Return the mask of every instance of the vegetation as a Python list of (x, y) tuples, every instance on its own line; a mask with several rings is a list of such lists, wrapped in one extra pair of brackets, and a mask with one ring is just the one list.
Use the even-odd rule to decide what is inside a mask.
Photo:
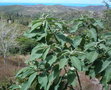
[(85, 16), (73, 21), (72, 20), (71, 26), (73, 27), (64, 27), (67, 25), (62, 21), (60, 21), (54, 18), (51, 18), (47, 16), (43, 15), (40, 19), (34, 21), (31, 25), (31, 30), (30, 30), (24, 34), (29, 38), (36, 39), (37, 43), (37, 44), (32, 50), (31, 55), (28, 61), (26, 62), (28, 66), (19, 71), (16, 76), (17, 81), (16, 85), (12, 85), (10, 88), (14, 90), (17, 89), (23, 90), (27, 90), (30, 88), (41, 90), (63, 90), (68, 89), (72, 90), (77, 85), (77, 81), (78, 81), (80, 88), (80, 90), (82, 90), (81, 81), (80, 82), (79, 72), (86, 72), (84, 73), (92, 78), (98, 78), (103, 86), (104, 90), (108, 90), (111, 79), (111, 75), (110, 71), (111, 63), (111, 34), (109, 30), (107, 33), (101, 33), (104, 32), (104, 28), (102, 22), (99, 20)]
[(14, 49), (13, 51), (16, 53), (25, 54), (30, 54), (32, 49), (36, 46), (37, 42), (36, 44), (36, 40), (27, 38), (28, 37), (20, 36), (22, 37), (18, 37), (17, 40), (19, 47), (15, 49), (17, 50)]
[[(0, 67), (1, 65), (0, 74), (0, 89), (3, 90), (7, 89), (11, 86), (10, 89), (13, 90), (37, 90), (67, 90), (65, 89), (72, 90), (77, 89), (78, 85), (80, 90), (84, 90), (82, 83), (81, 77), (80, 73), (82, 72), (91, 79), (95, 78), (99, 80), (100, 84), (104, 87), (101, 88), (108, 90), (111, 83), (111, 75), (110, 71), (111, 67), (111, 32), (110, 34), (111, 26), (111, 11), (109, 6), (107, 2), (103, 2), (107, 5), (107, 10), (105, 10), (105, 7), (89, 7), (85, 7), (81, 9), (80, 7), (68, 7), (59, 5), (51, 6), (40, 5), (34, 6), (27, 6), (29, 7), (23, 6), (0, 6)], [(17, 74), (14, 80), (14, 75), (19, 68), (23, 68)], [(26, 62), (26, 68), (23, 60), (30, 56), (30, 57)], [(50, 16), (42, 15), (42, 13), (48, 14)], [(31, 23), (28, 28), (28, 24)], [(3, 64), (3, 59), (4, 61), (5, 64)], [(25, 30), (25, 34), (23, 34)], [(15, 85), (10, 85), (13, 84)]]
[[(73, 7), (69, 7), (60, 5), (49, 6), (45, 5), (25, 6), (13, 5), (15, 6), (0, 6), (0, 18), (5, 19), (6, 19), (7, 22), (11, 21), (13, 23), (19, 23), (27, 26), (31, 21), (32, 20), (33, 20), (40, 17), (43, 13), (47, 14), (53, 17), (61, 19), (70, 21), (71, 20), (73, 19), (71, 18), (77, 18), (84, 14), (85, 16), (85, 14), (90, 15), (88, 14), (92, 15), (93, 14), (88, 11), (84, 11), (91, 8), (90, 7), (86, 7), (86, 8), (82, 10), (82, 8)], [(100, 17), (100, 15), (96, 14), (96, 16)], [(94, 8), (94, 10), (97, 10), (98, 8)], [(100, 10), (101, 8), (101, 7), (99, 8)], [(97, 13), (99, 12), (94, 12)]]
[(17, 36), (16, 26), (14, 27), (9, 26), (11, 27), (9, 27), (5, 22), (1, 21), (0, 24), (1, 28), (0, 26), (0, 54), (3, 55), (4, 59), (4, 63), (6, 63), (6, 58), (9, 52), (9, 50), (11, 47), (15, 47), (16, 45), (16, 41), (15, 40)]

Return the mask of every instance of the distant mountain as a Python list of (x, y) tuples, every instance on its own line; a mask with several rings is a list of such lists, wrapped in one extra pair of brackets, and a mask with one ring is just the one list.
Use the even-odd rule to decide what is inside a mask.
[(66, 6), (58, 5), (45, 5), (39, 4), (41, 5), (31, 5), (27, 6), (23, 5), (19, 5), (7, 6), (0, 6), (0, 12), (14, 12), (12, 13), (17, 12), (24, 14), (28, 14), (27, 15), (39, 13), (46, 12), (60, 13), (61, 12), (72, 12), (76, 10), (76, 9), (71, 8)]
[(106, 8), (107, 7), (100, 5), (102, 6), (87, 6), (83, 7), (79, 6), (70, 6), (56, 5), (44, 5), (41, 4), (37, 5), (14, 5), (4, 6), (0, 6), (0, 12), (19, 12), (23, 14), (29, 14), (27, 15), (34, 14), (40, 12), (52, 12), (56, 13), (65, 12), (70, 12), (83, 10), (98, 11), (105, 10)]
[(71, 6), (55, 5), (44, 5), (40, 4), (38, 5), (14, 5), (4, 6), (0, 6), (0, 14), (3, 13), (5, 13), (5, 15), (8, 14), (6, 15), (11, 14), (24, 15), (34, 17), (39, 16), (43, 13), (49, 14), (55, 17), (66, 19), (68, 20), (72, 18), (70, 17), (78, 17), (82, 14), (89, 14), (85, 12), (88, 11), (101, 11), (105, 9), (105, 7), (103, 6), (88, 6), (84, 7), (76, 6)]
[(30, 17), (35, 17), (44, 13), (49, 14), (56, 17), (57, 16), (58, 18), (62, 18), (60, 17), (64, 18), (68, 17), (66, 18), (68, 19), (73, 16), (76, 17), (76, 16), (79, 17), (77, 16), (81, 14), (78, 14), (83, 12), (79, 12), (81, 11), (75, 8), (71, 8), (66, 6), (60, 5), (45, 5), (39, 4), (41, 5), (26, 5), (28, 6), (24, 5), (20, 5), (6, 6), (0, 6), (0, 13), (3, 13), (8, 14), (6, 13), (11, 14), (16, 14), (16, 13), (20, 15), (20, 14), (23, 15), (32, 16)]
[(95, 11), (101, 11), (106, 9), (106, 7), (102, 5), (98, 5), (100, 6), (92, 6), (80, 7), (73, 7), (72, 5), (72, 8), (74, 8), (82, 10)]

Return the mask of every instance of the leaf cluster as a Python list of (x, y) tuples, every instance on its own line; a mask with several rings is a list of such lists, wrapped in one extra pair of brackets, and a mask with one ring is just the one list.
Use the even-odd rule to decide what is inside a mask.
[[(105, 87), (106, 90), (108, 90), (108, 84), (110, 84), (111, 79), (111, 75), (110, 71), (111, 67), (111, 41), (110, 36), (111, 38), (111, 33), (105, 33), (101, 34), (100, 32), (105, 29), (104, 28), (102, 22), (99, 20), (95, 20), (94, 18), (90, 18), (85, 16), (73, 21), (72, 26), (73, 27), (65, 27), (66, 24), (62, 21), (60, 21), (54, 18), (51, 18), (45, 15), (44, 15), (39, 19), (34, 21), (30, 26), (30, 30), (25, 33), (25, 36), (36, 40), (37, 44), (32, 50), (30, 58), (27, 61), (28, 66), (19, 71), (16, 76), (18, 83), (10, 88), (14, 89), (27, 90), (30, 88), (32, 88), (36, 90), (64, 90), (68, 88), (71, 90), (75, 87), (79, 78), (78, 72), (84, 72), (89, 76), (92, 78), (99, 78), (101, 82)], [(81, 84), (80, 81), (79, 84)]]

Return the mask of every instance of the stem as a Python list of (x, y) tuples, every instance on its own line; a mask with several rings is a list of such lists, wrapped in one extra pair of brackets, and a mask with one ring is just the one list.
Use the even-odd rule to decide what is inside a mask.
[(6, 55), (3, 56), (4, 60), (4, 64), (6, 65)]
[(68, 86), (71, 90), (75, 90), (72, 86)]
[(76, 72), (77, 76), (80, 89), (81, 90), (82, 90), (82, 87), (79, 75), (76, 69)]

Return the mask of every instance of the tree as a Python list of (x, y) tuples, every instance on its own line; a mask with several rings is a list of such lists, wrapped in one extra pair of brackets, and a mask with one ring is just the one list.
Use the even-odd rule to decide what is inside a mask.
[(82, 90), (81, 81), (80, 82), (79, 72), (83, 72), (91, 78), (97, 78), (99, 77), (101, 82), (106, 90), (108, 90), (108, 87), (111, 82), (111, 71), (110, 73), (111, 67), (111, 33), (101, 33), (104, 29), (103, 25), (101, 21), (93, 18), (87, 17), (82, 17), (72, 22), (73, 26), (69, 28), (67, 32), (63, 22), (55, 19), (56, 18), (51, 18), (47, 16), (43, 16), (43, 17), (39, 19), (34, 21), (30, 26), (31, 26), (31, 30), (30, 30), (24, 35), (29, 38), (36, 39), (37, 43), (37, 44), (32, 50), (31, 55), (28, 61), (27, 62), (28, 65), (17, 73), (16, 77), (17, 81), (17, 85), (12, 85), (11, 90), (19, 89), (22, 90), (27, 90), (31, 88), (38, 90), (74, 90), (74, 88), (78, 81), (80, 88), (80, 90)]
[(111, 0), (107, 0), (109, 1), (103, 1), (103, 2), (105, 5), (107, 9), (107, 10), (104, 11), (104, 16), (103, 20), (105, 24), (107, 30), (110, 30), (111, 26), (111, 21), (110, 23), (111, 17), (111, 13), (110, 4)]
[(8, 24), (4, 21), (0, 21), (0, 54), (3, 55), (4, 59), (4, 63), (6, 63), (6, 58), (9, 52), (9, 49), (12, 47), (16, 46), (17, 44), (15, 40), (17, 36), (17, 29), (15, 25), (14, 27)]
[(110, 4), (111, 0), (106, 1), (106, 0), (103, 1), (103, 2), (108, 10), (109, 8), (110, 10)]
[(105, 5), (108, 10), (109, 8), (109, 3), (105, 1), (102, 2), (105, 4)]
[[(29, 54), (34, 47), (35, 47), (37, 43), (36, 40), (31, 39), (23, 36), (21, 36), (17, 38), (17, 42), (19, 46), (19, 50), (18, 50), (20, 54)], [(33, 44), (32, 45), (32, 43), (33, 43)]]

